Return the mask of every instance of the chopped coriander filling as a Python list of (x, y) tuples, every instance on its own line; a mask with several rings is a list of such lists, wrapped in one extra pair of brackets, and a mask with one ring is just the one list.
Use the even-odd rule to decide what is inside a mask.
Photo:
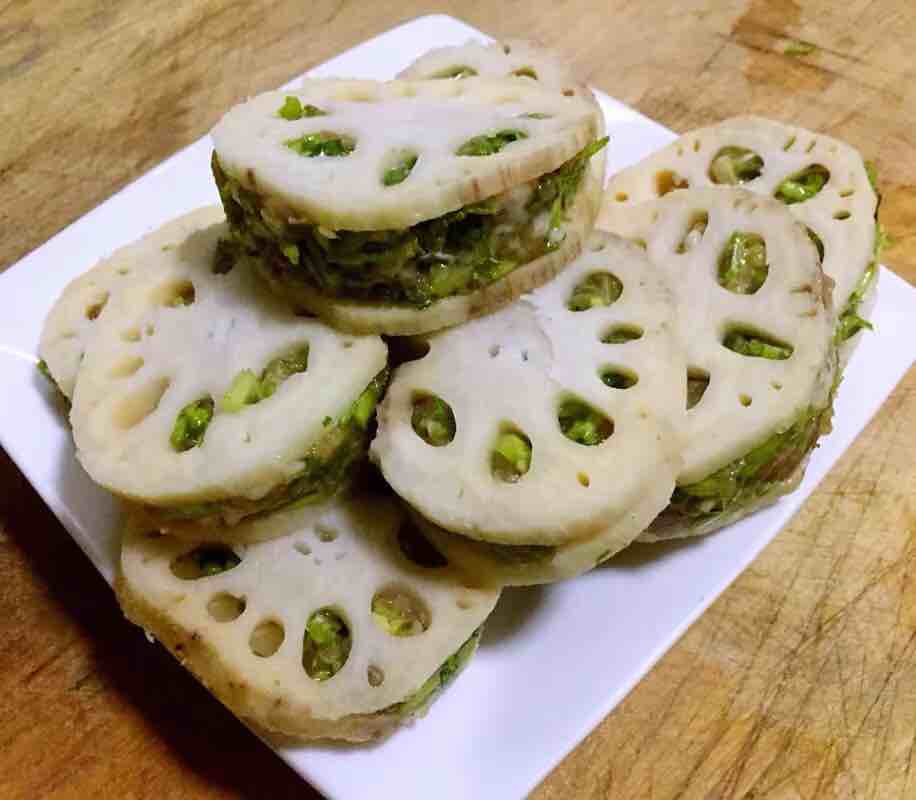
[(428, 444), (435, 447), (444, 446), (453, 440), (456, 432), (456, 424), (454, 414), (449, 404), (437, 396), (424, 396), (414, 401), (411, 419), (411, 424), (415, 432)]
[(184, 452), (202, 444), (205, 434), (214, 414), (214, 403), (211, 397), (203, 397), (183, 407), (176, 418), (170, 438), (171, 445), (177, 452)]
[(720, 149), (712, 161), (709, 168), (709, 176), (714, 183), (731, 185), (745, 183), (755, 179), (761, 175), (764, 164), (763, 159), (756, 153), (746, 148), (737, 146), (727, 146)]
[(286, 96), (283, 105), (277, 112), (279, 116), (289, 121), (293, 121), (301, 119), (327, 115), (327, 112), (311, 104), (302, 105), (299, 99), (293, 96)]
[(609, 272), (596, 272), (587, 276), (575, 286), (567, 305), (570, 310), (575, 312), (584, 311), (592, 308), (609, 306), (620, 298), (623, 291), (623, 284), (616, 276)]
[(491, 457), (491, 469), (494, 476), (503, 482), (515, 483), (530, 470), (532, 447), (529, 437), (518, 431), (508, 431), (500, 434), (495, 443)]
[(834, 341), (839, 345), (851, 338), (863, 329), (872, 330), (874, 326), (858, 313), (869, 291), (877, 276), (877, 261), (872, 261), (860, 276), (839, 317)]
[(352, 647), (352, 635), (349, 628), (341, 616), (331, 609), (325, 608), (313, 612), (306, 625), (303, 643), (302, 664), (308, 676), (317, 681), (325, 681), (337, 674), (347, 661)]
[(572, 441), (585, 446), (594, 446), (602, 443), (613, 433), (614, 427), (613, 422), (603, 414), (582, 401), (575, 399), (567, 399), (560, 406), (558, 414), (558, 420), (562, 433)]
[(417, 162), (418, 158), (416, 154), (410, 154), (401, 159), (397, 164), (385, 170), (382, 180), (383, 185), (387, 187), (402, 183), (408, 176), (413, 169)]
[[(405, 229), (370, 231), (331, 231), (269, 211), (262, 197), (223, 171), (214, 153), (213, 170), (230, 226), (232, 240), (258, 268), (277, 281), (305, 284), (325, 296), (412, 307), (422, 309), (443, 298), (473, 292), (500, 279), (558, 247), (564, 239), (567, 220), (582, 185), (589, 159), (608, 143), (606, 138), (597, 140), (553, 172), (504, 193)], [(548, 218), (546, 234), (543, 225), (543, 214)]]
[(672, 523), (682, 524), (685, 519), (692, 524), (704, 523), (721, 515), (731, 515), (787, 484), (815, 444), (823, 426), (829, 422), (831, 410), (808, 407), (800, 414), (793, 424), (772, 435), (745, 455), (727, 464), (700, 481), (677, 487), (667, 508), (657, 522), (659, 528)]
[(303, 135), (297, 138), (288, 140), (284, 143), (287, 148), (302, 156), (309, 157), (325, 156), (332, 157), (348, 156), (356, 147), (356, 141), (351, 137), (330, 132), (318, 132)]
[(528, 138), (528, 134), (524, 131), (517, 129), (504, 129), (491, 134), (484, 134), (473, 137), (462, 144), (456, 151), (456, 155), (477, 157), (493, 155), (498, 153), (511, 143)]
[(787, 204), (793, 204), (803, 202), (810, 199), (819, 193), (829, 180), (830, 174), (826, 168), (818, 164), (814, 164), (788, 177), (777, 186), (774, 196)]
[(718, 261), (718, 283), (729, 291), (741, 294), (753, 294), (759, 290), (765, 281), (768, 274), (766, 244), (763, 238), (756, 234), (735, 232), (729, 238)]

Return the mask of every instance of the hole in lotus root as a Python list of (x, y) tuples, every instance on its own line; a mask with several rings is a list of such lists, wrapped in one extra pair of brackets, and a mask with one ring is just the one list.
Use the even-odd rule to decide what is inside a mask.
[(796, 136), (792, 135), (785, 143), (782, 150), (786, 151), (790, 150), (796, 141)]
[(266, 658), (274, 655), (282, 644), (285, 638), (285, 632), (283, 626), (275, 620), (266, 620), (259, 623), (252, 632), (249, 638), (249, 646), (252, 652), (259, 657)]
[(134, 327), (121, 332), (121, 339), (126, 342), (136, 342), (140, 340), (141, 336), (139, 328)]
[(577, 479), (581, 486), (588, 488), (590, 485), (590, 480), (589, 476), (585, 473), (579, 472), (577, 476)]
[(711, 181), (715, 184), (734, 185), (746, 183), (759, 177), (763, 170), (764, 162), (760, 155), (747, 148), (736, 146), (727, 146), (720, 149), (712, 159), (708, 171), (708, 175)]
[(447, 566), (447, 560), (418, 529), (414, 522), (410, 520), (405, 520), (397, 532), (397, 541), (400, 549), (406, 559), (412, 563), (424, 568), (439, 568)]
[(812, 164), (797, 172), (790, 175), (780, 182), (774, 192), (774, 197), (789, 205), (804, 202), (816, 196), (830, 180), (830, 171), (821, 164)]
[(699, 152), (699, 151), (701, 147), (701, 140), (697, 139), (693, 141), (693, 143), (692, 148), (694, 152)]
[(538, 76), (535, 70), (530, 66), (523, 66), (512, 71), (511, 75), (518, 77), (526, 77), (534, 80), (538, 80)]
[(88, 320), (93, 321), (98, 318), (108, 301), (110, 296), (106, 290), (99, 299), (88, 306), (85, 310), (85, 315)]
[(855, 194), (855, 190), (851, 188), (839, 191), (839, 196), (842, 198), (846, 198)]
[(312, 552), (311, 547), (303, 542), (299, 542), (294, 545), (294, 549), (300, 554), (306, 556), (311, 555)]
[(702, 399), (709, 385), (710, 380), (710, 376), (708, 372), (702, 369), (695, 367), (688, 367), (687, 374), (687, 394), (686, 407), (688, 411), (698, 405)]
[(390, 585), (375, 593), (371, 602), (371, 612), (373, 621), (382, 630), (393, 636), (404, 637), (421, 634), (429, 628), (431, 620), (429, 610), (425, 603), (411, 591), (401, 586)]
[(638, 382), (638, 375), (633, 371), (623, 367), (615, 366), (607, 366), (599, 372), (600, 381), (610, 388), (625, 390), (635, 386)]
[(533, 448), (529, 437), (516, 426), (505, 422), (501, 427), (491, 450), (490, 463), (491, 474), (498, 480), (507, 483), (516, 483), (530, 470), (533, 452)]
[(745, 394), (739, 394), (739, 400), (740, 404), (744, 407), (750, 407), (753, 401), (749, 395)]
[(628, 193), (624, 192), (615, 192), (615, 200), (618, 202), (624, 202), (628, 201), (629, 197)]
[(613, 326), (602, 335), (601, 341), (606, 344), (622, 344), (640, 339), (644, 332), (642, 328), (636, 325), (623, 324)]
[(489, 347), (488, 353), (491, 358), (494, 358), (498, 356), (501, 350), (500, 345), (494, 344)]
[(833, 216), (834, 219), (839, 220), (845, 220), (851, 218), (851, 213), (847, 210), (841, 210), (836, 212)]
[(461, 610), (470, 610), (473, 606), (472, 602), (468, 598), (464, 596), (459, 596), (456, 600), (456, 606)]
[(655, 178), (655, 189), (656, 195), (660, 197), (665, 195), (676, 189), (684, 189), (689, 188), (689, 183), (687, 179), (682, 177), (670, 169), (657, 172)]
[(560, 403), (557, 414), (557, 419), (561, 432), (570, 440), (578, 444), (586, 446), (595, 446), (605, 442), (614, 432), (614, 422), (603, 413), (576, 397), (566, 397)]
[(195, 302), (196, 296), (196, 292), (194, 286), (190, 280), (179, 280), (171, 281), (155, 289), (152, 294), (152, 301), (158, 304), (169, 307), (179, 307), (191, 305)]
[(408, 178), (418, 161), (418, 155), (415, 151), (401, 148), (389, 152), (382, 160), (382, 170), (380, 179), (383, 186), (388, 187), (401, 184)]
[(471, 67), (466, 65), (455, 65), (445, 68), (429, 76), (432, 79), (462, 79), (478, 75), (477, 71)]
[(173, 559), (170, 565), (171, 572), (181, 580), (194, 580), (217, 575), (235, 568), (241, 563), (241, 558), (230, 548), (221, 544), (199, 546)]
[(320, 541), (325, 543), (332, 542), (336, 539), (338, 535), (337, 531), (323, 523), (318, 523), (315, 527), (316, 536)]
[(414, 432), (429, 445), (437, 447), (449, 444), (454, 438), (456, 430), (456, 421), (450, 405), (440, 398), (434, 395), (417, 395), (413, 401), (411, 421)]
[(230, 622), (239, 618), (244, 612), (246, 608), (246, 602), (245, 598), (236, 596), (226, 592), (222, 592), (215, 595), (208, 601), (207, 610), (212, 619), (218, 622)]
[(428, 341), (424, 339), (409, 337), (392, 337), (386, 339), (389, 349), (389, 357), (392, 368), (405, 363), (421, 359), (429, 353), (430, 345)]
[(570, 311), (577, 312), (585, 311), (592, 308), (609, 306), (619, 299), (623, 291), (623, 285), (619, 278), (608, 271), (592, 272), (580, 281), (574, 288), (567, 302), (567, 306)]
[(677, 246), (675, 252), (679, 254), (683, 254), (689, 252), (699, 245), (708, 226), (709, 217), (707, 211), (694, 211), (690, 215), (685, 233), (682, 239)]
[(112, 378), (125, 378), (136, 374), (144, 364), (144, 358), (137, 356), (133, 357), (125, 357), (112, 367), (108, 374)]
[(778, 391), (781, 391), (783, 387), (782, 383), (777, 381), (773, 381), (771, 382), (771, 386), (774, 390)]
[(818, 253), (819, 262), (823, 263), (825, 251), (823, 242), (816, 232), (809, 227), (806, 226), (806, 231), (809, 238), (814, 245)]
[(307, 675), (314, 680), (319, 681), (328, 680), (338, 673), (348, 659), (352, 646), (352, 635), (350, 629), (344, 619), (338, 611), (328, 606), (315, 611), (310, 615), (304, 631), (302, 664)]
[(562, 94), (567, 97), (571, 97), (575, 95), (575, 91), (574, 90), (570, 88), (565, 88), (567, 89), (562, 90)]
[(153, 336), (156, 332), (156, 327), (152, 324), (147, 324), (144, 330), (144, 335), (148, 337)]
[(170, 380), (166, 378), (160, 378), (127, 395), (116, 406), (113, 413), (113, 421), (115, 426), (121, 430), (127, 430), (139, 424), (156, 410), (162, 398), (170, 385)]
[(791, 357), (794, 350), (793, 346), (776, 338), (748, 327), (740, 326), (733, 326), (727, 330), (722, 340), (722, 346), (738, 354), (743, 356), (773, 360), (785, 360)]
[(367, 669), (367, 681), (370, 686), (374, 688), (382, 685), (384, 681), (384, 673), (382, 669), (374, 664), (370, 664)]
[(719, 285), (729, 291), (740, 294), (754, 294), (762, 287), (768, 275), (769, 266), (767, 262), (766, 241), (756, 233), (733, 232), (727, 241), (719, 257), (717, 267), (717, 278)]

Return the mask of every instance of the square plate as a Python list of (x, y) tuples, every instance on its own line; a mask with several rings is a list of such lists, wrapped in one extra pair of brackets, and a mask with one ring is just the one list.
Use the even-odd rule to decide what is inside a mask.
[[(848, 369), (836, 405), (835, 428), (815, 453), (801, 488), (776, 505), (713, 536), (678, 546), (635, 546), (626, 555), (574, 581), (552, 586), (507, 591), (489, 623), (477, 659), (421, 722), (379, 745), (358, 747), (328, 745), (276, 750), (296, 771), (330, 797), (339, 798), (377, 798), (505, 798), (525, 795), (599, 722), (781, 529), (869, 420), (913, 361), (912, 341), (916, 341), (916, 289), (883, 268), (874, 320), (877, 332), (865, 336)], [(50, 390), (34, 367), (42, 320), (65, 284), (115, 249), (191, 208), (218, 201), (209, 170), (210, 143), (205, 137), (176, 154), (57, 235), (0, 276), (0, 442), (108, 582), (113, 580), (118, 551), (114, 503), (76, 465), (70, 435)], [(456, 19), (439, 15), (419, 18), (375, 38), (310, 71), (311, 76), (391, 77), (428, 48), (488, 38)], [(608, 168), (615, 171), (674, 139), (673, 133), (605, 95), (599, 95), (611, 140)], [(583, 665), (569, 675), (569, 663)]]

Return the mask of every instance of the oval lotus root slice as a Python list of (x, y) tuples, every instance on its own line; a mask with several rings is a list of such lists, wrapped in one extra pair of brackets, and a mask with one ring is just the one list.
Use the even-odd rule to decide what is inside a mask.
[[(548, 90), (532, 82), (471, 79), (460, 81), (364, 81), (306, 80), (295, 90), (264, 93), (230, 110), (211, 132), (220, 168), (258, 196), (279, 220), (299, 220), (331, 230), (368, 231), (406, 228), (491, 197), (560, 167), (598, 137), (600, 118), (593, 104), (582, 98)], [(401, 181), (385, 184), (386, 175), (409, 155), (417, 158)], [(469, 147), (470, 141), (508, 131), (515, 135), (496, 139), (485, 153)], [(294, 106), (284, 113), (288, 97)]]
[(474, 652), (481, 626), (497, 602), (498, 591), (470, 588), (461, 574), (416, 535), (391, 497), (366, 496), (280, 513), (239, 527), (271, 527), (269, 532), (251, 532), (246, 538), (268, 540), (253, 544), (197, 544), (154, 533), (132, 532), (125, 536), (116, 591), (127, 617), (157, 638), (233, 712), (259, 729), (303, 739), (329, 738), (363, 742), (385, 736), (424, 710)]
[[(391, 487), (423, 516), (447, 531), (498, 545), (542, 545), (556, 547), (606, 537), (598, 552), (617, 550), (629, 543), (664, 505), (680, 468), (679, 445), (672, 424), (684, 411), (683, 358), (673, 339), (671, 295), (640, 249), (615, 237), (597, 233), (588, 243), (585, 253), (555, 280), (501, 312), (429, 338), (429, 354), (399, 367), (379, 412), (379, 428), (371, 453)], [(633, 514), (645, 494), (658, 492), (657, 507)], [(608, 529), (626, 516), (631, 520), (625, 531), (606, 539)], [(595, 564), (592, 558), (576, 564), (578, 572)]]
[(71, 419), (78, 458), (93, 479), (121, 497), (144, 505), (165, 527), (186, 522), (231, 523), (249, 514), (332, 493), (364, 452), (368, 418), (383, 386), (377, 377), (386, 369), (387, 348), (379, 338), (342, 335), (314, 320), (296, 316), (248, 271), (229, 260), (214, 258), (226, 224), (206, 225), (213, 217), (207, 212), (189, 219), (204, 222), (177, 246), (164, 250), (154, 236), (136, 248), (135, 257), (149, 262), (145, 270), (132, 270), (133, 281), (110, 300), (87, 347), (76, 384)]
[(687, 354), (688, 409), (683, 430), (686, 439), (683, 470), (671, 505), (652, 527), (650, 534), (664, 527), (670, 536), (708, 531), (755, 509), (764, 495), (770, 500), (796, 483), (795, 476), (829, 419), (836, 373), (835, 318), (829, 307), (829, 279), (824, 278), (815, 248), (804, 230), (780, 202), (736, 188), (711, 188), (676, 192), (638, 206), (611, 206), (603, 221), (612, 231), (645, 244), (649, 258), (665, 271), (677, 298), (679, 335)]
[(604, 205), (609, 214), (613, 206), (644, 202), (675, 189), (737, 184), (751, 192), (777, 198), (809, 232), (822, 254), (823, 269), (834, 282), (834, 306), (838, 316), (837, 338), (844, 363), (861, 337), (855, 335), (867, 326), (867, 315), (873, 304), (878, 272), (876, 265), (876, 221), (878, 197), (860, 153), (848, 144), (805, 129), (757, 117), (746, 116), (726, 120), (716, 125), (692, 131), (658, 152), (612, 177), (607, 188)]
[(73, 280), (63, 291), (51, 309), (45, 321), (39, 346), (39, 354), (46, 364), (51, 376), (63, 395), (68, 399), (72, 398), (77, 375), (88, 341), (94, 333), (96, 321), (104, 314), (108, 302), (125, 287), (137, 282), (132, 273), (137, 270), (145, 272), (151, 265), (154, 269), (160, 258), (159, 252), (177, 247), (198, 228), (221, 222), (224, 218), (222, 210), (217, 206), (213, 206), (173, 220), (143, 239), (121, 248), (82, 275)]

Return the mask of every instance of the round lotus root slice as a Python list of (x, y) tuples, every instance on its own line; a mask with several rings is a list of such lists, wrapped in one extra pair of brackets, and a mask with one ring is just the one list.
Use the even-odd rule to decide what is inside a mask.
[(422, 713), (474, 654), (482, 625), (498, 601), (498, 591), (468, 587), (462, 575), (416, 533), (393, 498), (382, 496), (365, 496), (284, 512), (239, 527), (270, 527), (245, 534), (250, 539), (266, 539), (249, 545), (190, 542), (155, 533), (133, 531), (125, 536), (116, 591), (126, 616), (162, 642), (232, 712), (262, 730), (303, 739), (332, 738), (359, 742), (380, 738)]
[(676, 189), (732, 184), (783, 202), (806, 230), (819, 251), (825, 273), (835, 282), (833, 302), (837, 317), (836, 335), (842, 364), (846, 362), (861, 336), (855, 335), (870, 326), (866, 319), (873, 305), (878, 275), (877, 194), (873, 179), (859, 152), (848, 144), (805, 129), (757, 117), (748, 116), (729, 119), (714, 126), (693, 131), (635, 165), (611, 177), (604, 202), (608, 214), (614, 206), (644, 202)]
[(638, 206), (611, 206), (603, 221), (612, 231), (645, 244), (649, 258), (664, 270), (677, 297), (679, 335), (687, 353), (684, 467), (671, 503), (643, 538), (667, 538), (708, 532), (741, 517), (795, 487), (816, 439), (829, 425), (836, 370), (835, 317), (829, 306), (829, 280), (823, 274), (814, 244), (781, 202), (740, 189), (719, 187), (676, 192)]
[(671, 294), (640, 248), (611, 235), (593, 234), (583, 255), (554, 281), (498, 313), (429, 338), (429, 353), (398, 368), (379, 412), (379, 427), (371, 452), (391, 487), (427, 520), (454, 534), (487, 543), (503, 562), (541, 555), (535, 569), (507, 571), (495, 562), (485, 578), (514, 583), (550, 581), (583, 571), (630, 543), (665, 505), (680, 467), (680, 443), (673, 429), (685, 412), (684, 360), (673, 333)]
[(199, 525), (232, 524), (246, 516), (276, 509), (290, 503), (322, 500), (342, 486), (366, 450), (368, 422), (386, 379), (387, 347), (379, 338), (343, 335), (315, 320), (297, 316), (250, 272), (228, 256), (222, 239), (228, 233), (225, 223), (211, 224), (213, 211), (195, 212), (185, 220), (192, 234), (165, 250), (154, 235), (138, 245), (133, 254), (146, 268), (131, 270), (132, 281), (110, 299), (87, 345), (74, 392), (71, 420), (79, 461), (94, 480), (121, 497), (143, 506), (149, 524), (189, 537)]
[(124, 288), (137, 282), (136, 271), (144, 272), (150, 267), (155, 269), (161, 258), (160, 252), (178, 247), (194, 230), (224, 221), (224, 214), (218, 206), (213, 206), (173, 220), (141, 240), (123, 247), (68, 284), (52, 307), (45, 321), (39, 345), (39, 356), (45, 362), (48, 372), (60, 391), (69, 401), (72, 397), (77, 375), (87, 344), (95, 330), (95, 323), (105, 312), (108, 302)]
[(296, 90), (263, 94), (231, 110), (214, 129), (213, 171), (235, 239), (248, 250), (253, 265), (286, 300), (349, 332), (414, 334), (456, 324), (504, 305), (520, 293), (544, 283), (578, 254), (599, 206), (604, 162), (591, 166), (592, 158), (604, 148), (601, 113), (591, 99), (548, 89), (531, 80), (470, 78), (460, 81), (371, 81), (309, 80)]

